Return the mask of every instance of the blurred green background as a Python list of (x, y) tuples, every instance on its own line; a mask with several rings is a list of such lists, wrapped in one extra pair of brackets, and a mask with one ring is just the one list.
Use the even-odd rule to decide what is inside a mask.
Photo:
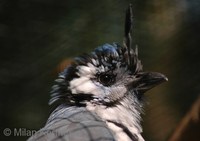
[(144, 66), (144, 70), (148, 70), (162, 72), (169, 78), (169, 82), (163, 84), (153, 89), (145, 94), (148, 102), (146, 108), (143, 122), (144, 130), (143, 136), (149, 141), (164, 141), (168, 139), (180, 121), (190, 108), (192, 104), (198, 97), (200, 90), (200, 49), (199, 45), (200, 35), (200, 1), (196, 0), (161, 0), (153, 0), (149, 1), (145, 0), (78, 0), (0, 0), (0, 104), (0, 124), (1, 130), (0, 134), (1, 140), (25, 140), (28, 136), (7, 136), (3, 135), (4, 128), (16, 129), (24, 128), (32, 130), (38, 130), (44, 125), (50, 113), (55, 108), (47, 105), (50, 97), (49, 93), (59, 70), (59, 64), (84, 52), (90, 52), (96, 47), (105, 43), (117, 42), (121, 44), (123, 40), (123, 34), (125, 11), (130, 2), (133, 4), (134, 16), (134, 41), (139, 45), (139, 56)]

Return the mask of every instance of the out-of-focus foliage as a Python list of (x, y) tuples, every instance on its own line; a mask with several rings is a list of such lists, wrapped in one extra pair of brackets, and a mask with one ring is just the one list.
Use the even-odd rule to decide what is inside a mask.
[(1, 120), (0, 124), (1, 130), (0, 137), (4, 140), (22, 140), (27, 138), (27, 136), (14, 137), (12, 135), (8, 137), (4, 136), (2, 132), (4, 128), (15, 128), (38, 129), (42, 127), (47, 119), (49, 114), (54, 109), (48, 105), (49, 93), (54, 80), (57, 76), (58, 65), (68, 62), (68, 60), (84, 52), (88, 52), (96, 47), (105, 43), (118, 42), (122, 44), (124, 23), (125, 10), (130, 2), (133, 4), (134, 14), (134, 41), (139, 45), (139, 55), (144, 65), (144, 70), (151, 70), (161, 72), (167, 75), (169, 79), (168, 82), (157, 87), (145, 94), (149, 103), (146, 107), (143, 124), (144, 128), (144, 132), (143, 136), (149, 141), (162, 141), (167, 140), (179, 122), (200, 93), (200, 50), (199, 45), (200, 33), (200, 2), (197, 0), (161, 0), (141, 1), (131, 0), (97, 0), (90, 1), (86, 0), (0, 0), (0, 92), (1, 96), (0, 100)]

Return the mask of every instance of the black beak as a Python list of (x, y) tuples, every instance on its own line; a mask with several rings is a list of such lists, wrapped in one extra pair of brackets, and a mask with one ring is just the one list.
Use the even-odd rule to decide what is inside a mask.
[(136, 76), (136, 80), (131, 84), (133, 84), (132, 87), (134, 87), (138, 92), (142, 92), (143, 93), (158, 85), (159, 84), (161, 84), (163, 82), (168, 81), (168, 78), (164, 75), (160, 73), (154, 72), (139, 72)]

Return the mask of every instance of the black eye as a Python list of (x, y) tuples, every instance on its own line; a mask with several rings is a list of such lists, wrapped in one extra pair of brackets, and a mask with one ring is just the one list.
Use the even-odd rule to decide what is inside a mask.
[(100, 74), (98, 77), (98, 81), (103, 84), (103, 85), (108, 86), (112, 85), (115, 81), (115, 77), (117, 77), (113, 74)]

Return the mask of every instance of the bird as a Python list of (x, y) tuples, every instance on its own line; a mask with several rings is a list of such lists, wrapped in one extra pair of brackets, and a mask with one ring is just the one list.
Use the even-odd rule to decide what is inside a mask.
[(62, 72), (58, 76), (52, 88), (51, 95), (50, 104), (57, 104), (57, 108), (51, 113), (46, 123), (47, 124), (27, 140), (29, 141), (145, 141), (142, 136), (141, 117), (144, 108), (144, 93), (159, 84), (168, 80), (164, 74), (156, 72), (143, 71), (143, 67), (141, 62), (138, 57), (138, 48), (132, 49), (132, 38), (131, 36), (133, 24), (133, 20), (132, 5), (130, 4), (126, 11), (125, 22), (125, 32), (123, 46), (115, 42), (110, 44), (107, 43), (100, 46), (90, 53), (81, 55), (75, 58), (73, 62)]

